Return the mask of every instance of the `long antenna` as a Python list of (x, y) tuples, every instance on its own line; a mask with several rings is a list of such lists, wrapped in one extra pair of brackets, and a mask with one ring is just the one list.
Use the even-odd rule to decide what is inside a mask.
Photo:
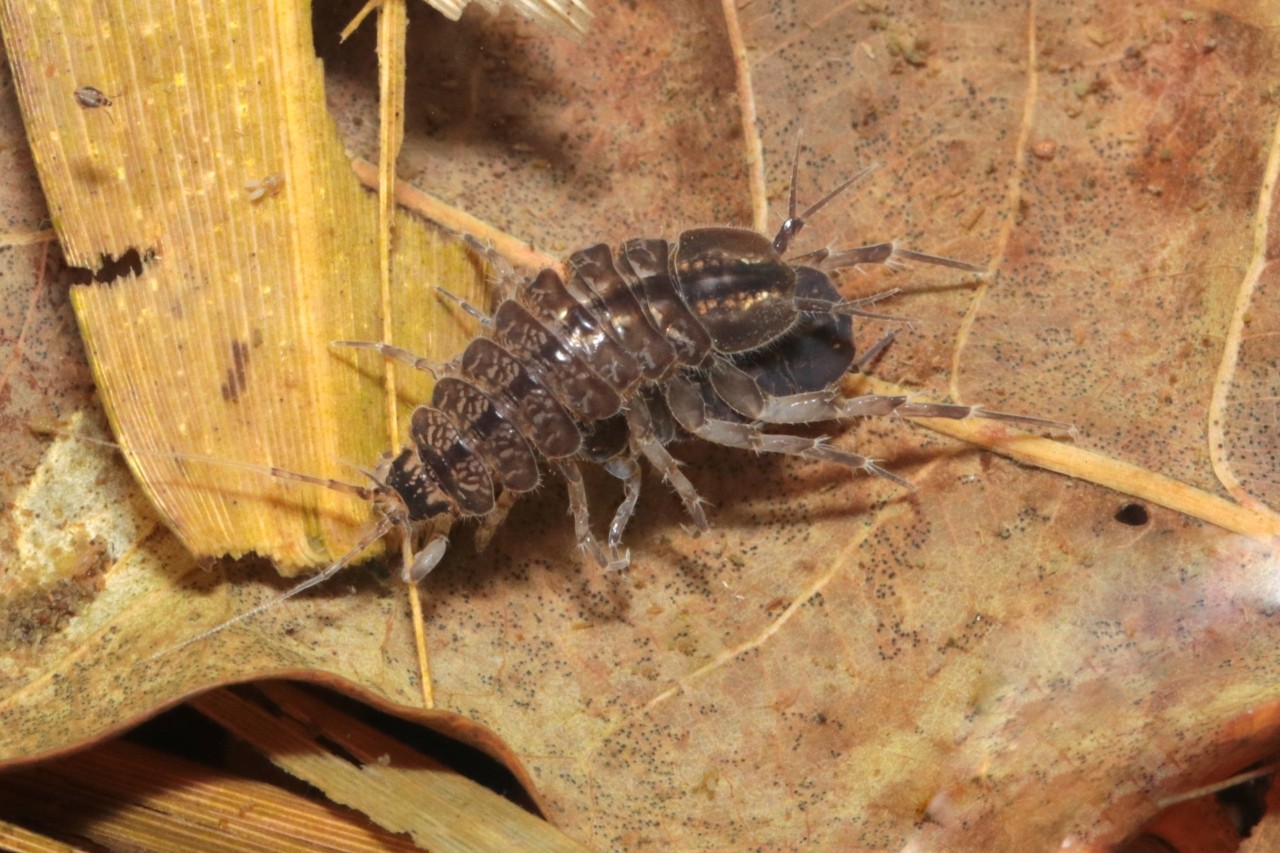
[(223, 631), (227, 628), (270, 609), (307, 590), (322, 584), (348, 565), (365, 550), (388, 533), (395, 524), (390, 517), (383, 517), (351, 550), (316, 574), (310, 576), (293, 587), (250, 609), (237, 614), (209, 629), (193, 636), (173, 646), (146, 658), (143, 662), (150, 662), (186, 648), (191, 645)]
[(185, 452), (159, 449), (146, 449), (127, 447), (115, 442), (65, 430), (55, 426), (33, 427), (38, 432), (49, 432), (69, 438), (115, 450), (127, 456), (152, 456), (206, 464), (214, 466), (268, 475), (276, 478), (317, 485), (357, 497), (367, 501), (372, 500), (375, 489), (329, 478), (322, 478), (295, 472), (274, 466), (269, 466)]

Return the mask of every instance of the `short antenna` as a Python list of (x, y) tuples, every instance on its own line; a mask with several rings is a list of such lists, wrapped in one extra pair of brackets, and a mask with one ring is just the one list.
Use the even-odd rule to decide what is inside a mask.
[(871, 164), (840, 184), (797, 216), (797, 192), (798, 172), (801, 148), (801, 141), (798, 134), (796, 144), (789, 197), (788, 216), (773, 239), (773, 249), (780, 255), (784, 253), (809, 219), (834, 199), (864, 179), (881, 166), (877, 163)]

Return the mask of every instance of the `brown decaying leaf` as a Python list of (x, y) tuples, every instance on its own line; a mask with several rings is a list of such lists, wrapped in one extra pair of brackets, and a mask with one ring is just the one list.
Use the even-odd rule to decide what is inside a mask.
[[(1155, 506), (1139, 527), (1116, 521), (1126, 495), (1005, 461), (902, 423), (863, 423), (843, 431), (838, 443), (872, 453), (919, 486), (912, 494), (832, 470), (691, 445), (679, 450), (714, 511), (711, 538), (685, 536), (676, 502), (653, 477), (630, 535), (635, 565), (627, 577), (605, 577), (576, 559), (559, 497), (519, 508), (490, 553), (474, 556), (464, 539), (428, 583), (430, 636), (440, 724), (456, 713), (493, 730), (533, 778), (554, 821), (594, 847), (811, 847), (948, 849), (1108, 845), (1137, 827), (1166, 795), (1233, 773), (1272, 747), (1277, 729), (1276, 547)], [(850, 295), (894, 284), (915, 291), (892, 305), (911, 319), (875, 372), (922, 392), (1075, 422), (1080, 446), (1227, 497), (1274, 505), (1276, 370), (1272, 209), (1277, 160), (1276, 36), (1247, 4), (1184, 16), (1175, 7), (901, 3), (889, 8), (784, 1), (737, 10), (765, 151), (767, 194), (777, 224), (797, 127), (805, 127), (800, 193), (807, 199), (870, 160), (885, 164), (868, 190), (814, 221), (800, 249), (897, 237), (912, 247), (988, 263), (996, 273), (979, 284), (920, 268), (891, 280), (844, 277)], [(520, 21), (414, 22), (402, 175), (547, 251), (753, 217), (737, 84), (721, 9), (673, 2), (604, 7), (582, 45), (544, 41)], [(211, 683), (285, 672), (316, 679), (359, 679), (357, 694), (406, 703), (413, 657), (395, 608), (360, 574), (162, 661), (141, 662), (156, 640), (139, 625), (155, 618), (214, 620), (279, 588), (248, 568), (202, 577), (185, 589), (179, 546), (154, 526), (115, 526), (104, 590), (59, 633), (6, 654), (3, 754), (16, 760), (71, 747)], [(370, 77), (336, 67), (328, 94), (350, 147), (369, 158), (376, 135)], [(9, 358), (9, 412), (38, 412), (59, 386), (41, 359)], [(45, 327), (9, 319), (5, 338), (30, 347)], [(121, 569), (127, 551), (155, 555), (146, 571)], [(363, 30), (341, 54), (373, 56)], [(34, 304), (29, 275), (16, 305)], [(592, 492), (616, 497), (616, 487), (599, 479)], [(885, 331), (868, 323), (864, 345)]]

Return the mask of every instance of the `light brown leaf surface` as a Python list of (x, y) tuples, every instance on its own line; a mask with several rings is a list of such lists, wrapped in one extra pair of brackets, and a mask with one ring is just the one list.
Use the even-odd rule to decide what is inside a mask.
[[(653, 476), (631, 531), (633, 570), (607, 579), (577, 560), (558, 488), (518, 508), (490, 551), (474, 556), (464, 534), (429, 583), (428, 626), (439, 708), (488, 727), (518, 756), (554, 821), (594, 847), (1032, 849), (1117, 842), (1155, 811), (1157, 799), (1235, 771), (1271, 747), (1277, 728), (1276, 546), (1161, 507), (1159, 482), (1144, 493), (1145, 525), (1115, 520), (1128, 495), (1100, 487), (1088, 462), (1068, 462), (1067, 475), (1035, 470), (905, 423), (853, 424), (835, 442), (875, 456), (919, 486), (913, 494), (833, 470), (692, 445), (677, 450), (713, 510), (711, 537), (686, 536), (677, 502)], [(912, 292), (884, 306), (911, 319), (874, 372), (912, 390), (1076, 423), (1078, 447), (1249, 508), (1265, 533), (1276, 482), (1277, 317), (1274, 302), (1277, 47), (1263, 5), (1225, 4), (1220, 10), (1064, 4), (843, 4), (784, 2), (736, 9), (750, 87), (736, 79), (731, 39), (719, 6), (675, 3), (604, 6), (582, 45), (546, 41), (521, 22), (414, 18), (402, 176), (549, 252), (713, 222), (748, 222), (766, 197), (774, 227), (782, 216), (794, 136), (805, 129), (799, 192), (807, 200), (872, 160), (884, 164), (866, 190), (816, 217), (799, 249), (899, 238), (910, 247), (989, 264), (995, 273), (979, 282), (919, 266), (893, 278), (845, 275), (850, 296), (894, 285)], [(404, 675), (413, 666), (398, 612), (361, 574), (161, 662), (143, 663), (142, 623), (156, 614), (113, 567), (87, 611), (8, 655), (3, 714), (6, 757), (32, 757), (100, 734), (208, 683), (286, 670), (333, 679), (326, 656), (362, 661), (343, 672), (363, 693), (405, 702)], [(343, 49), (328, 48), (330, 102), (351, 150), (376, 151), (371, 36), (363, 31)], [(206, 623), (277, 588), (248, 569), (200, 577), (176, 600)], [(111, 522), (123, 542), (157, 555), (154, 588), (178, 584), (183, 567), (171, 538)], [(741, 91), (759, 117), (766, 188), (751, 189), (753, 127), (743, 134)], [(14, 359), (9, 387), (44, 389), (43, 361)], [(603, 477), (591, 481), (598, 520), (611, 510), (618, 488)], [(975, 438), (998, 451), (1011, 439), (988, 425)], [(859, 342), (868, 346), (888, 327), (867, 323)], [(356, 615), (382, 601), (382, 621)]]

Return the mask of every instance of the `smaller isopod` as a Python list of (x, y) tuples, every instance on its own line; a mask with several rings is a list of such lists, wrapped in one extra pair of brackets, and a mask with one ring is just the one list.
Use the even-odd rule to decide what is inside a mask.
[(85, 110), (94, 110), (102, 108), (111, 119), (111, 112), (106, 109), (113, 105), (113, 99), (119, 95), (108, 95), (96, 87), (90, 86), (81, 86), (74, 90), (74, 97), (78, 105)]

